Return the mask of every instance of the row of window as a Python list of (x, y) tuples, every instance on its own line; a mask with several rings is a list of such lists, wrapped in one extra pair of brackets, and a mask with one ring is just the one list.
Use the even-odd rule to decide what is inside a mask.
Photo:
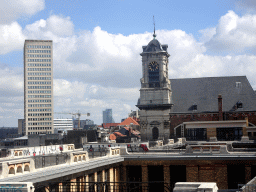
[(51, 71), (51, 68), (27, 68), (27, 71)]
[(28, 73), (28, 76), (51, 76), (51, 73)]
[(51, 95), (28, 95), (28, 98), (51, 98)]
[(28, 80), (51, 80), (51, 77), (28, 77)]
[(48, 64), (39, 63), (41, 64), (37, 63), (39, 64), (35, 63), (28, 63), (27, 66), (30, 67), (32, 66), (33, 68), (34, 66), (37, 67), (40, 66), (38, 67), (44, 66), (42, 67), (47, 66), (51, 66), (51, 64), (46, 63)]
[[(41, 134), (41, 132), (28, 132), (28, 135), (39, 134)], [(49, 131), (47, 131), (46, 134), (51, 134), (51, 132)]]
[(36, 55), (32, 54), (28, 54), (27, 57), (51, 57), (51, 55), (38, 55), (40, 54)]
[(53, 123), (49, 122), (34, 122), (32, 123), (28, 123), (28, 125), (31, 125), (29, 126), (34, 125), (51, 125)]
[(51, 59), (27, 59), (28, 62), (51, 62)]
[(51, 50), (27, 50), (28, 53), (51, 53)]
[(28, 113), (28, 116), (50, 116), (53, 114), (51, 113)]
[(47, 84), (50, 85), (51, 83), (51, 81), (45, 81), (47, 82), (43, 81), (38, 81), (40, 82), (36, 81), (37, 82), (33, 81), (29, 81), (31, 82), (28, 82), (28, 84), (45, 84), (43, 85)]
[(40, 93), (51, 94), (51, 91), (47, 91), (41, 90), (43, 91), (28, 91), (28, 94), (36, 94)]
[(51, 107), (51, 104), (28, 104), (28, 107)]
[(28, 118), (28, 121), (48, 121), (52, 119), (53, 118)]
[(28, 130), (51, 130), (51, 127), (28, 127)]
[(49, 99), (47, 100), (28, 100), (28, 103), (31, 103), (42, 102), (40, 103), (45, 102), (51, 102), (51, 100)]
[(27, 48), (37, 48), (46, 49), (50, 49), (51, 47), (52, 46), (48, 46), (34, 45), (28, 45)]
[(38, 112), (51, 111), (51, 109), (28, 109), (28, 112)]
[(28, 89), (51, 89), (51, 86), (28, 86)]

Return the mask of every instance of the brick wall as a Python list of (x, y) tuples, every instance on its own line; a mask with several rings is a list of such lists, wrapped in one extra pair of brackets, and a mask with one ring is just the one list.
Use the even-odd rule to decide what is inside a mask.
[(256, 160), (252, 161), (239, 161), (235, 160), (231, 161), (231, 160), (226, 161), (218, 160), (174, 160), (170, 161), (166, 160), (159, 160), (155, 161), (145, 160), (132, 160), (128, 161), (124, 161), (122, 164), (122, 169), (129, 165), (140, 165), (142, 168), (142, 182), (148, 182), (148, 166), (151, 165), (156, 165), (154, 166), (160, 165), (164, 166), (164, 178), (165, 182), (171, 182), (170, 179), (170, 165), (186, 165), (186, 182), (216, 182), (219, 189), (228, 189), (228, 182), (227, 165), (232, 164), (245, 164), (245, 181), (247, 182), (251, 180), (251, 165), (255, 164)]

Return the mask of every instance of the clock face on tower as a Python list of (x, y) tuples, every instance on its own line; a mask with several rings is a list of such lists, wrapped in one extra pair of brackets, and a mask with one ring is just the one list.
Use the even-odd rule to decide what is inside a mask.
[(148, 67), (149, 69), (149, 71), (158, 71), (159, 69), (159, 64), (157, 62), (153, 61), (154, 62), (149, 63)]

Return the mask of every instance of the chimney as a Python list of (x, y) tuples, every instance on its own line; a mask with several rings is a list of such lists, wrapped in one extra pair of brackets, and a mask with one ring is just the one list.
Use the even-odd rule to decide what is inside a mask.
[(219, 121), (223, 121), (223, 117), (222, 104), (223, 106), (222, 101), (222, 97), (220, 93), (218, 96), (218, 109), (219, 117)]

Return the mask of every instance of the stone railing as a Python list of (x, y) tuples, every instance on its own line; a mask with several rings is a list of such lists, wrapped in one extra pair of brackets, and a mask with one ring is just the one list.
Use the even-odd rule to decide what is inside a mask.
[(188, 145), (186, 148), (185, 154), (227, 154), (229, 153), (227, 149), (227, 146), (225, 145)]
[[(27, 173), (32, 172), (36, 172), (38, 168), (39, 169), (47, 167), (54, 166), (61, 164), (70, 164), (75, 163), (84, 162), (89, 160), (88, 153), (87, 151), (77, 150), (73, 150), (75, 151), (65, 153), (55, 154), (37, 156), (29, 157), (24, 157), (19, 159), (15, 158), (9, 159), (3, 159), (3, 160), (0, 164), (0, 178), (4, 178)], [(116, 150), (115, 153), (117, 153)]]
[(62, 145), (57, 145), (39, 146), (22, 148), (18, 148), (8, 149), (7, 152), (7, 157), (4, 158), (16, 158), (32, 156), (45, 155), (54, 154), (58, 154), (62, 152), (69, 152), (75, 150), (74, 145), (75, 144), (66, 144)]
[[(91, 161), (98, 158), (96, 157), (112, 156), (120, 156), (121, 152), (121, 147), (109, 147), (110, 148), (105, 148), (105, 154), (100, 152), (102, 151), (91, 152), (95, 153), (101, 153), (101, 154), (100, 156), (95, 155), (94, 158), (89, 158), (89, 154), (90, 152), (86, 151), (81, 150), (83, 149), (76, 149), (72, 151), (64, 153), (56, 154), (44, 155), (29, 157), (7, 159), (3, 159), (3, 160), (0, 164), (0, 178), (2, 178), (11, 177), (16, 175), (23, 174), (31, 172), (35, 172), (40, 169), (47, 167), (54, 166), (61, 164), (72, 164), (85, 162), (90, 161)], [(126, 147), (122, 147), (123, 148), (127, 151)]]
[(15, 160), (5, 161), (0, 164), (2, 172), (0, 174), (0, 178), (2, 178), (12, 176), (17, 174), (21, 174), (33, 171), (35, 168), (34, 160), (31, 158), (25, 158), (27, 159), (23, 159)]

